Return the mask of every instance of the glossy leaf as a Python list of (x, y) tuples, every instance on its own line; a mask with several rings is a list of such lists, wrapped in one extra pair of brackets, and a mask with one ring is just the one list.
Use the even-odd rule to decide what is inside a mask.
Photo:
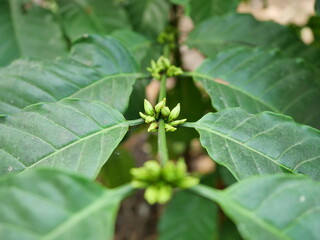
[(218, 207), (210, 201), (187, 191), (181, 191), (176, 193), (166, 208), (159, 224), (159, 228), (160, 240), (169, 240), (173, 239), (182, 240), (213, 240), (218, 239)]
[(207, 198), (216, 202), (222, 207), (224, 212), (237, 224), (240, 232), (245, 239), (252, 240), (271, 240), (299, 240), (303, 239), (314, 240), (318, 239), (320, 232), (319, 226), (320, 220), (320, 202), (318, 197), (320, 193), (320, 186), (319, 182), (315, 182), (306, 177), (289, 175), (274, 175), (272, 176), (254, 177), (243, 181), (223, 191), (219, 191), (203, 186), (199, 186), (194, 187), (193, 191)]
[(277, 48), (281, 49), (283, 55), (291, 57), (301, 57), (313, 64), (320, 65), (319, 55), (320, 50), (316, 48), (306, 46), (299, 38), (291, 28), (271, 22), (260, 22), (254, 19), (254, 17), (250, 15), (240, 14), (230, 14), (222, 16), (216, 16), (209, 19), (198, 25), (195, 29), (189, 36), (188, 42), (189, 46), (197, 48), (207, 56), (215, 56), (218, 52), (238, 46), (243, 46), (254, 47), (258, 46), (262, 47)]
[(7, 67), (0, 70), (0, 114), (9, 114), (17, 112), (26, 107), (32, 104), (40, 102), (54, 102), (67, 97), (73, 97), (88, 100), (99, 100), (123, 112), (127, 106), (134, 82), (142, 74), (138, 73), (136, 64), (130, 53), (117, 41), (109, 37), (99, 37), (94, 35), (79, 39), (74, 45), (70, 58), (51, 62), (37, 62), (25, 60), (18, 61)]
[(115, 222), (115, 216), (118, 209), (120, 201), (130, 193), (131, 187), (127, 186), (112, 190), (105, 189), (97, 184), (84, 178), (55, 170), (41, 169), (21, 175), (14, 175), (0, 179), (0, 206), (2, 210), (0, 217), (0, 238), (8, 240), (35, 240), (42, 239), (51, 240), (82, 239), (109, 240), (113, 239), (113, 234)]
[(53, 16), (50, 11), (44, 9), (32, 3), (26, 3), (26, 1), (20, 0), (0, 0), (0, 30), (1, 34), (0, 43), (0, 67), (8, 64), (12, 61), (22, 56), (44, 59), (50, 59), (67, 54), (67, 46), (62, 34), (62, 32), (59, 26), (55, 21)]
[(74, 39), (85, 34), (98, 34), (103, 35), (110, 34), (112, 31), (125, 28), (131, 28), (126, 12), (120, 5), (118, 1), (110, 0), (58, 0), (59, 8), (59, 13), (64, 28), (68, 37)]
[(318, 102), (320, 94), (320, 84), (316, 70), (307, 65), (304, 61), (281, 57), (278, 51), (271, 50), (244, 48), (238, 48), (220, 53), (217, 57), (207, 60), (198, 68), (194, 74), (194, 79), (202, 83), (205, 89), (211, 97), (212, 104), (218, 111), (230, 107), (241, 107), (252, 113), (257, 113), (266, 110), (291, 116), (298, 122), (314, 126), (320, 128), (320, 110)]
[(295, 123), (291, 118), (273, 113), (269, 112), (263, 112), (259, 114), (250, 114), (239, 108), (233, 108), (224, 110), (217, 113), (210, 113), (206, 115), (198, 121), (189, 125), (195, 127), (200, 134), (200, 139), (201, 143), (207, 150), (212, 159), (228, 168), (237, 179), (243, 179), (252, 175), (267, 174), (282, 172), (282, 168), (295, 173), (302, 173), (308, 175), (316, 180), (320, 180), (320, 150), (319, 146), (320, 142), (320, 132), (313, 128)]
[(227, 0), (229, 1), (223, 0), (190, 0), (191, 16), (191, 17), (197, 25), (199, 23), (213, 16), (216, 16), (223, 15), (229, 12), (235, 12), (240, 1), (241, 0)]
[(127, 11), (134, 29), (135, 30), (147, 36), (152, 38), (156, 38), (160, 32), (164, 30), (169, 21), (170, 4), (166, 1), (160, 0), (129, 0), (127, 7)]
[(89, 177), (95, 177), (101, 168), (127, 132), (128, 128), (128, 124), (120, 113), (110, 107), (99, 102), (94, 102), (90, 103), (74, 99), (67, 99), (55, 103), (39, 104), (28, 107), (18, 114), (11, 116), (0, 116), (0, 158), (2, 162), (0, 172), (1, 176), (13, 172), (22, 172), (39, 167), (48, 167), (64, 169), (80, 173)]
[(112, 33), (112, 37), (116, 39), (126, 47), (132, 54), (135, 58), (137, 62), (141, 64), (143, 60), (147, 55), (148, 51), (150, 51), (151, 45), (151, 41), (142, 35), (132, 31), (124, 30), (120, 30)]

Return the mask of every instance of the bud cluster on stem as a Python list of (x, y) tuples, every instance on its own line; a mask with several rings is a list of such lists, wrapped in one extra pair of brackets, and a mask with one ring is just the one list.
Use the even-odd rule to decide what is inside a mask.
[(169, 77), (177, 76), (183, 74), (183, 73), (182, 69), (171, 64), (170, 60), (167, 58), (163, 56), (162, 56), (156, 61), (152, 60), (151, 63), (151, 67), (148, 67), (147, 70), (151, 73), (152, 77), (158, 80), (160, 80), (162, 75), (165, 74)]
[(146, 162), (141, 168), (135, 168), (131, 169), (131, 173), (133, 177), (132, 185), (136, 188), (145, 188), (146, 190), (144, 196), (147, 201), (151, 204), (158, 203), (162, 204), (166, 202), (171, 198), (172, 194), (174, 188), (180, 188), (184, 189), (189, 188), (199, 183), (199, 179), (192, 176), (188, 175), (186, 165), (184, 159), (179, 159), (176, 163), (170, 160), (162, 167), (158, 162), (154, 160), (150, 160)]
[(145, 113), (139, 112), (140, 116), (144, 119), (146, 123), (151, 123), (148, 129), (148, 132), (156, 132), (159, 126), (158, 120), (163, 119), (165, 122), (165, 130), (168, 132), (172, 132), (177, 130), (176, 126), (185, 123), (187, 119), (176, 120), (180, 113), (180, 104), (178, 103), (176, 107), (174, 107), (171, 111), (166, 105), (166, 98), (163, 99), (163, 100), (156, 104), (155, 108), (152, 105), (149, 101), (145, 99), (144, 101), (144, 105)]

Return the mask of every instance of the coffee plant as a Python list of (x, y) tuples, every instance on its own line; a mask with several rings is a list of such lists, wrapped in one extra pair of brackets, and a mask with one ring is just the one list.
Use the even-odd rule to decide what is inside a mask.
[[(308, 24), (316, 37), (311, 45), (304, 44), (300, 36), (301, 27), (280, 25), (274, 22), (259, 21), (249, 14), (241, 14), (236, 11), (239, 0), (0, 0), (0, 210), (0, 240), (100, 240), (113, 239), (119, 206), (123, 200), (142, 192), (146, 203), (162, 209), (157, 226), (157, 238), (165, 240), (181, 239), (185, 240), (236, 239), (269, 240), (320, 240), (320, 92), (319, 3), (315, 3), (316, 14)], [(193, 139), (199, 139), (202, 146), (215, 163), (215, 171), (207, 175), (190, 171), (193, 159), (189, 155)], [(150, 145), (149, 160), (135, 163), (132, 154), (123, 147), (124, 140), (144, 135)], [(185, 46), (196, 49), (206, 57), (205, 61), (193, 71), (184, 70), (180, 49)], [(186, 39), (181, 37), (179, 24), (187, 15), (196, 25)], [(146, 100), (146, 88), (152, 79), (160, 85), (156, 101)], [(174, 86), (168, 87), (168, 78)]]

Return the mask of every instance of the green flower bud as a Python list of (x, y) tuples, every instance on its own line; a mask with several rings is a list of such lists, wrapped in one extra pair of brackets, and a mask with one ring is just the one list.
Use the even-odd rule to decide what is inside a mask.
[(180, 112), (180, 103), (178, 103), (176, 107), (173, 109), (172, 110), (168, 118), (168, 122), (170, 122), (174, 120), (179, 116)]
[(157, 65), (155, 61), (153, 60), (151, 60), (151, 67), (152, 69), (156, 69), (157, 67)]
[(156, 132), (158, 128), (158, 124), (154, 122), (155, 123), (151, 123), (148, 129), (148, 132)]
[(163, 185), (159, 187), (158, 192), (158, 201), (160, 204), (164, 204), (165, 203), (171, 198), (172, 194), (172, 187), (171, 187), (167, 185)]
[(176, 180), (175, 171), (175, 165), (173, 161), (168, 161), (165, 165), (162, 170), (162, 175), (165, 181), (166, 180), (168, 182), (172, 182)]
[(160, 164), (156, 161), (155, 160), (151, 160), (146, 162), (145, 163), (143, 168), (147, 169), (147, 170), (153, 178), (154, 179), (158, 179), (160, 177), (161, 173), (161, 168)]
[(182, 120), (177, 120), (170, 122), (170, 125), (175, 126), (185, 123), (187, 120), (188, 119), (180, 119)]
[(160, 113), (162, 108), (166, 105), (166, 98), (163, 99), (163, 100), (158, 103), (155, 107), (155, 111), (158, 113)]
[(165, 124), (165, 131), (169, 132), (173, 132), (177, 130), (178, 129), (174, 127), (169, 124)]
[(148, 170), (144, 168), (132, 168), (130, 171), (131, 175), (133, 176), (134, 180), (143, 181), (148, 181), (150, 178), (150, 174)]
[(168, 117), (170, 113), (170, 109), (166, 106), (162, 108), (161, 111), (162, 116), (167, 117)]
[(139, 112), (139, 116), (140, 114), (141, 118), (146, 119), (148, 116), (144, 114), (141, 112)]
[(146, 188), (148, 185), (148, 183), (143, 181), (135, 180), (134, 179), (131, 183), (132, 187), (137, 188)]
[(183, 72), (181, 68), (176, 68), (174, 74), (176, 76), (183, 74)]
[(168, 58), (164, 58), (163, 61), (163, 65), (164, 63), (165, 68), (169, 68), (171, 65), (170, 60)]
[(194, 177), (188, 176), (180, 180), (178, 184), (177, 183), (177, 187), (186, 189), (198, 184), (199, 183), (199, 179), (198, 179)]
[(144, 108), (147, 115), (152, 116), (153, 116), (155, 112), (154, 111), (153, 107), (149, 101), (145, 99), (144, 102)]
[(154, 79), (159, 80), (161, 79), (161, 75), (157, 72), (155, 73), (153, 73), (151, 74)]
[(158, 188), (155, 186), (149, 186), (146, 190), (144, 194), (144, 198), (146, 199), (149, 204), (155, 204), (158, 200)]
[(150, 123), (156, 120), (155, 117), (149, 116), (147, 116), (145, 120), (146, 123)]
[(187, 167), (185, 162), (183, 158), (181, 158), (177, 161), (176, 166), (176, 177), (179, 179), (184, 178), (186, 174), (187, 170)]

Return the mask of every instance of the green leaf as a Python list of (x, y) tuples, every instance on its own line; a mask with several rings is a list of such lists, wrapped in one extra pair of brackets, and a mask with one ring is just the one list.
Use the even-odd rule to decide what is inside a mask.
[(99, 100), (122, 112), (126, 109), (135, 80), (141, 75), (138, 71), (135, 61), (129, 52), (117, 41), (109, 37), (100, 37), (94, 35), (80, 38), (73, 47), (71, 57), (67, 59), (45, 62), (38, 62), (23, 60), (18, 61), (6, 68), (0, 69), (0, 114), (9, 114), (17, 112), (26, 107), (32, 104), (40, 102), (54, 102), (64, 98), (71, 97), (79, 98), (87, 100)]
[(129, 0), (127, 7), (127, 11), (129, 15), (131, 23), (132, 23), (134, 30), (152, 38), (156, 38), (160, 32), (164, 31), (167, 24), (168, 24), (169, 20), (170, 5), (167, 1), (161, 0)]
[(193, 194), (187, 191), (181, 191), (176, 193), (166, 208), (164, 213), (160, 221), (159, 228), (160, 240), (169, 240), (173, 239), (182, 240), (211, 240), (218, 239), (218, 228), (217, 224), (218, 220), (218, 210), (217, 206), (208, 200), (199, 196)]
[(66, 32), (67, 36), (74, 39), (84, 34), (97, 34), (104, 35), (109, 34), (113, 31), (119, 29), (130, 28), (130, 24), (126, 12), (120, 5), (118, 1), (110, 0), (59, 0), (59, 14), (61, 17), (62, 23)]
[(200, 135), (201, 144), (206, 148), (211, 158), (220, 164), (226, 166), (238, 180), (253, 175), (282, 172), (282, 168), (295, 173), (302, 173), (308, 175), (316, 180), (320, 180), (320, 132), (313, 128), (295, 123), (291, 118), (273, 113), (269, 112), (264, 112), (254, 115), (247, 112), (239, 108), (227, 109), (217, 113), (210, 113), (206, 115), (198, 121), (189, 125), (196, 128)]
[(66, 42), (63, 38), (63, 35), (59, 26), (54, 20), (54, 18), (51, 12), (40, 7), (30, 2), (27, 3), (23, 0), (0, 0), (0, 30), (1, 34), (0, 43), (0, 67), (8, 64), (15, 59), (24, 56), (42, 59), (51, 59), (66, 54), (67, 50)]
[(302, 42), (291, 28), (271, 22), (260, 22), (254, 19), (254, 17), (250, 15), (238, 14), (230, 14), (223, 16), (216, 16), (209, 19), (198, 25), (193, 32), (189, 35), (188, 44), (189, 46), (197, 48), (207, 56), (215, 56), (218, 52), (238, 46), (245, 46), (254, 47), (258, 46), (263, 47), (279, 48), (284, 56), (295, 57), (301, 57), (314, 64), (320, 66), (319, 54), (320, 50), (319, 49), (307, 46)]
[(223, 15), (229, 12), (235, 12), (240, 1), (241, 0), (227, 0), (229, 1), (223, 0), (190, 0), (191, 15), (191, 19), (192, 18), (196, 24), (196, 25), (204, 20), (213, 16), (216, 16)]
[(45, 167), (65, 169), (83, 174), (89, 177), (95, 177), (101, 168), (122, 139), (128, 130), (128, 123), (119, 112), (104, 104), (99, 102), (94, 102), (90, 103), (74, 99), (65, 99), (56, 103), (40, 104), (34, 105), (27, 108), (15, 115), (11, 116), (0, 116), (0, 158), (2, 162), (0, 171), (0, 175), (4, 175), (12, 172), (22, 172), (39, 167)]
[(275, 175), (271, 176), (255, 177), (240, 182), (224, 191), (219, 191), (200, 185), (194, 187), (193, 191), (207, 198), (216, 202), (222, 207), (224, 211), (238, 226), (239, 231), (245, 239), (256, 240), (299, 240), (303, 239), (316, 240), (319, 238), (320, 232), (319, 228), (320, 204), (318, 197), (320, 193), (320, 186), (319, 182), (315, 182), (306, 177), (290, 175)]
[(317, 15), (320, 15), (320, 1), (318, 0), (316, 0), (315, 3), (315, 11)]
[(121, 146), (118, 146), (114, 151), (110, 157), (107, 162), (103, 167), (99, 175), (98, 179), (103, 181), (104, 185), (105, 185), (110, 188), (112, 188), (120, 186), (131, 181), (132, 180), (132, 176), (130, 173), (130, 169), (135, 167), (135, 162), (133, 157), (131, 153), (125, 148)]
[(119, 30), (112, 33), (112, 37), (116, 39), (128, 49), (132, 54), (135, 58), (137, 62), (141, 64), (143, 60), (144, 60), (148, 53), (151, 49), (151, 41), (142, 35), (138, 33), (132, 31), (126, 30)]
[(41, 169), (21, 175), (14, 175), (0, 179), (0, 206), (3, 210), (0, 216), (0, 238), (8, 240), (36, 240), (40, 239), (47, 240), (88, 239), (102, 240), (113, 239), (113, 234), (116, 214), (121, 200), (127, 196), (131, 191), (131, 186), (126, 186), (112, 190), (108, 190), (93, 182), (79, 176), (73, 175), (55, 170)]
[(298, 122), (314, 126), (320, 128), (320, 110), (318, 102), (320, 94), (320, 86), (317, 72), (300, 59), (292, 59), (281, 57), (278, 51), (271, 50), (243, 48), (238, 48), (222, 52), (214, 58), (206, 60), (194, 73), (194, 80), (201, 82), (211, 98), (212, 104), (218, 111), (230, 107), (241, 107), (252, 113), (257, 113), (266, 110), (291, 116)]

